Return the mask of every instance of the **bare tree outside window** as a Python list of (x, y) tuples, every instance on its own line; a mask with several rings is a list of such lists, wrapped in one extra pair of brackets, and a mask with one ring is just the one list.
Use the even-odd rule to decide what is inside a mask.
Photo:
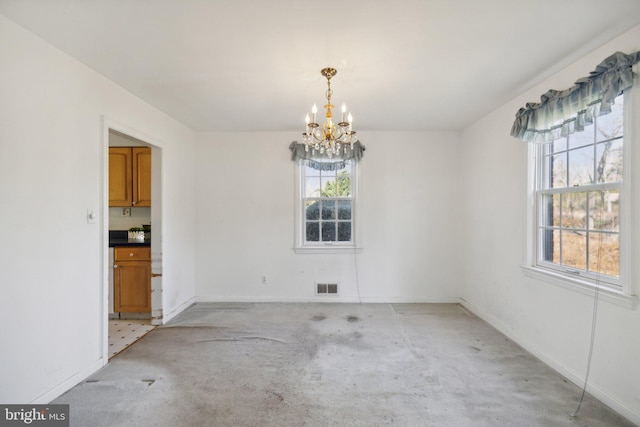
[(610, 114), (596, 117), (593, 124), (586, 126), (583, 131), (574, 133), (546, 145), (544, 149), (543, 178), (538, 193), (540, 210), (539, 233), (539, 259), (560, 267), (618, 278), (620, 271), (620, 238), (619, 234), (620, 198), (620, 187), (623, 175), (623, 97), (619, 96)]

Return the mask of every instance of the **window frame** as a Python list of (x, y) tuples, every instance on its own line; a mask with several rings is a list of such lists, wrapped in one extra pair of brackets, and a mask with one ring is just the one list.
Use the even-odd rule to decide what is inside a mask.
[[(361, 239), (359, 210), (359, 166), (357, 161), (353, 160), (349, 160), (351, 169), (351, 240), (350, 242), (342, 242), (338, 241), (332, 242), (310, 242), (306, 241), (305, 225), (305, 171), (305, 160), (298, 160), (295, 164), (295, 195), (294, 203), (295, 209), (294, 220), (294, 252), (299, 253), (358, 253), (362, 250)], [(337, 197), (336, 200), (341, 200), (341, 197)]]
[[(633, 88), (627, 89), (624, 94), (623, 169), (622, 183), (607, 183), (564, 188), (560, 190), (543, 190), (542, 186), (545, 149), (543, 144), (528, 144), (527, 165), (528, 175), (526, 197), (526, 210), (527, 214), (525, 238), (524, 259), (522, 270), (528, 276), (588, 295), (593, 296), (596, 289), (600, 298), (630, 309), (636, 308), (637, 300), (637, 290), (638, 268), (633, 261), (640, 255), (640, 227), (631, 220), (640, 214), (640, 173), (633, 171), (635, 165), (640, 165), (640, 152), (638, 148), (640, 132), (640, 120), (636, 119), (640, 112), (640, 78), (636, 78)], [(602, 190), (620, 190), (620, 227), (619, 231), (620, 253), (620, 272), (618, 280), (611, 280), (609, 276), (587, 273), (578, 274), (554, 263), (539, 261), (541, 251), (539, 233), (542, 220), (541, 206), (543, 193), (590, 191), (596, 187)]]

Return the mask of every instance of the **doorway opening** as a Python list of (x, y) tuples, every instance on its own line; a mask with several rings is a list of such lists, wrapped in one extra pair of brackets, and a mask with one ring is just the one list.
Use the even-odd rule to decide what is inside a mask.
[(129, 347), (162, 322), (162, 251), (161, 148), (153, 143), (152, 139), (128, 127), (105, 120), (104, 214), (104, 299), (103, 356), (105, 362)]

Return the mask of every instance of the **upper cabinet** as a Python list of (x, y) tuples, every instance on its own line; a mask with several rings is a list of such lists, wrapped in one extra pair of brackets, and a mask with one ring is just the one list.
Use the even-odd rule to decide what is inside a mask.
[(136, 147), (132, 149), (133, 163), (133, 181), (132, 185), (133, 191), (133, 197), (132, 206), (143, 207), (150, 207), (151, 205), (151, 149), (147, 147)]
[(147, 207), (151, 206), (151, 149), (147, 147), (109, 147), (109, 207)]

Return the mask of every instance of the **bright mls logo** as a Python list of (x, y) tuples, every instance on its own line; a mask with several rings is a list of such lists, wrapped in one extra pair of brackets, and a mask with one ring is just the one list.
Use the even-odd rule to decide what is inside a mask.
[(27, 425), (47, 427), (69, 427), (69, 405), (61, 404), (54, 405), (0, 405), (0, 427), (11, 426), (22, 426)]

